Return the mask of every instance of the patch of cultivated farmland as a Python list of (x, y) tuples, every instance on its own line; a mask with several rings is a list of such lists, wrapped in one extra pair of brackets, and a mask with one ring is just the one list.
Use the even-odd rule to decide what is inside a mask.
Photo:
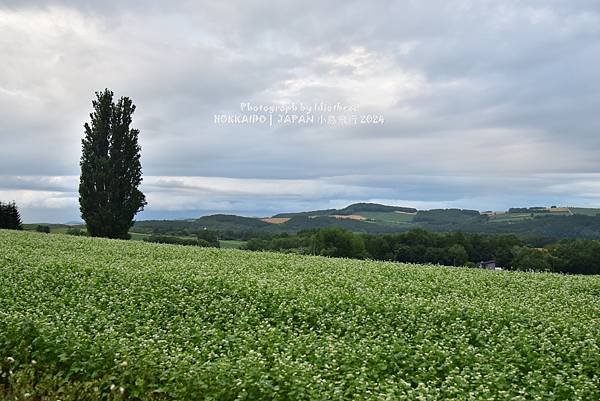
[(227, 400), (242, 399), (539, 400), (598, 400), (600, 383), (600, 277), (498, 272), (212, 249), (20, 232), (0, 231), (0, 398), (48, 400), (145, 399)]

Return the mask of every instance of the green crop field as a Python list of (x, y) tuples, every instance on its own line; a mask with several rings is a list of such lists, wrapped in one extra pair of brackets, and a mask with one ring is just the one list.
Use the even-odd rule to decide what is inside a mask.
[(226, 249), (238, 249), (245, 245), (247, 241), (235, 240), (220, 240), (219, 243), (221, 248)]
[(399, 264), (179, 246), (0, 230), (0, 398), (15, 400), (118, 400), (122, 399), (241, 400), (350, 400), (354, 399), (401, 400), (599, 400), (600, 379), (600, 277), (518, 273)]
[(137, 241), (142, 241), (146, 238), (150, 237), (152, 235), (150, 234), (134, 232), (129, 232), (131, 238), (129, 239)]

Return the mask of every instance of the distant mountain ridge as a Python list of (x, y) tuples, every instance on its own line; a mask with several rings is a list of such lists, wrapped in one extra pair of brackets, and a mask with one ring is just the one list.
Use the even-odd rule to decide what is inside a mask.
[(313, 216), (336, 215), (350, 215), (362, 212), (380, 212), (385, 213), (394, 212), (417, 213), (418, 210), (414, 208), (395, 206), (391, 206), (374, 203), (355, 203), (341, 209), (328, 209), (305, 212), (289, 213), (282, 213), (271, 216), (275, 218), (280, 218), (302, 216)]
[(600, 239), (600, 209), (557, 207), (513, 208), (505, 212), (480, 211), (465, 209), (442, 209), (420, 210), (408, 207), (384, 205), (375, 203), (356, 203), (340, 209), (328, 209), (290, 213), (280, 213), (268, 218), (256, 218), (222, 214), (218, 214), (185, 220), (148, 220), (135, 222), (132, 232), (157, 234), (179, 232), (183, 235), (206, 229), (218, 231), (233, 238), (248, 237), (255, 235), (291, 234), (306, 230), (311, 230), (329, 227), (337, 227), (360, 233), (381, 234), (398, 233), (417, 228), (440, 232), (462, 232), (496, 234), (513, 234), (524, 236), (551, 238), (575, 238)]

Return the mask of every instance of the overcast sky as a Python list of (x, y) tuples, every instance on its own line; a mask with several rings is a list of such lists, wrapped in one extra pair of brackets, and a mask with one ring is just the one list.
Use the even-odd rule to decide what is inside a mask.
[[(218, 213), (264, 216), (279, 212), (338, 207), (361, 200), (422, 208), (449, 207), (502, 210), (512, 206), (561, 205), (600, 206), (600, 4), (599, 0), (479, 1), (438, 0), (392, 1), (112, 1), (0, 1), (0, 200), (18, 202), (25, 222), (80, 221), (77, 194), (81, 140), (95, 91), (110, 88), (118, 96), (130, 96), (137, 106), (133, 126), (140, 129), (145, 191), (149, 205), (137, 219), (187, 217)], [(215, 115), (239, 115), (241, 103), (257, 105), (313, 103), (353, 105), (360, 115), (383, 115), (385, 124), (245, 124), (215, 123)]]

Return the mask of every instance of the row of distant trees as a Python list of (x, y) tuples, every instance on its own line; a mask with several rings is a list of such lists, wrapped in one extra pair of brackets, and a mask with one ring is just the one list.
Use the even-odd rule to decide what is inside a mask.
[(248, 241), (245, 248), (249, 250), (259, 251), (263, 250), (283, 252), (291, 252), (315, 255), (414, 263), (429, 263), (454, 266), (467, 266), (474, 267), (480, 262), (493, 260), (500, 266), (506, 269), (528, 271), (546, 271), (579, 274), (600, 274), (600, 242), (591, 240), (565, 240), (539, 248), (530, 247), (522, 238), (512, 235), (498, 235), (470, 234), (458, 232), (450, 233), (438, 233), (417, 229), (405, 233), (381, 235), (358, 234), (339, 228), (325, 228), (317, 230), (300, 232), (296, 235), (283, 234), (268, 238), (258, 238)]
[(209, 230), (201, 230), (196, 233), (196, 238), (189, 238), (189, 235), (183, 238), (171, 235), (159, 235), (153, 234), (143, 239), (144, 241), (149, 242), (195, 246), (220, 248), (219, 235), (217, 231)]
[(508, 265), (511, 258), (511, 249), (516, 246), (524, 246), (524, 242), (514, 235), (487, 235), (456, 233), (436, 233), (420, 229), (415, 229), (404, 233), (381, 235), (358, 234), (339, 228), (330, 227), (317, 230), (302, 231), (295, 235), (282, 234), (270, 238), (252, 239), (247, 242), (246, 249), (251, 250), (289, 251), (322, 256), (368, 259), (416, 263), (435, 263), (458, 266), (494, 259), (504, 266)]

